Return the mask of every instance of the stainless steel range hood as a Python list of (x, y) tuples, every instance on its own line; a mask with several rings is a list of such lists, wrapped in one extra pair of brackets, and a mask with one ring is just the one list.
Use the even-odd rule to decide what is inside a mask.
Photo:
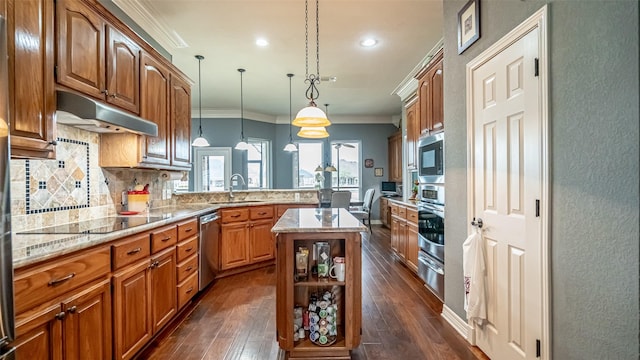
[(144, 135), (157, 136), (158, 132), (158, 128), (156, 124), (152, 122), (99, 102), (91, 98), (62, 90), (57, 90), (57, 123), (77, 127), (89, 131), (101, 133), (110, 133), (129, 132)]

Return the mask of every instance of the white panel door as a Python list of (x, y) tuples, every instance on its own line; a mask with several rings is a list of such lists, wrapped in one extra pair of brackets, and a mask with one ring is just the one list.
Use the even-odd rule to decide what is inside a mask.
[(473, 216), (482, 218), (487, 265), (487, 304), (488, 322), (483, 328), (476, 328), (476, 343), (491, 359), (536, 359), (536, 340), (541, 338), (542, 320), (541, 263), (541, 218), (536, 216), (536, 201), (541, 195), (541, 123), (539, 111), (540, 88), (538, 78), (534, 75), (535, 60), (538, 56), (538, 28), (534, 30), (494, 55), (483, 64), (472, 70), (473, 152)]

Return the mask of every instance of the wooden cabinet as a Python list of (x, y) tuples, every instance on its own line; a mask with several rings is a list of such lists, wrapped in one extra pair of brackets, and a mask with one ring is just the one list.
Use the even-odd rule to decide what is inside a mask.
[(54, 83), (54, 2), (47, 0), (35, 0), (29, 1), (11, 0), (6, 2), (8, 66), (8, 80), (10, 115), (11, 156), (17, 158), (36, 158), (51, 159), (55, 158), (55, 143), (56, 139), (55, 122), (56, 101)]
[(141, 117), (149, 120), (155, 123), (158, 127), (158, 134), (154, 137), (146, 135), (142, 150), (142, 161), (151, 164), (155, 164), (170, 165), (170, 142), (169, 138), (170, 124), (170, 111), (169, 106), (170, 98), (169, 94), (170, 84), (170, 74), (168, 69), (157, 60), (145, 53), (142, 57), (141, 66)]
[(389, 181), (402, 182), (402, 135), (400, 131), (393, 135), (388, 138), (389, 176), (388, 174)]
[(255, 206), (247, 208), (231, 208), (221, 210), (222, 226), (222, 232), (220, 246), (221, 270), (225, 270), (266, 261), (271, 260), (275, 257), (275, 240), (270, 228), (273, 228), (274, 207), (269, 205), (267, 206)]
[(419, 233), (418, 226), (418, 214), (417, 209), (407, 209), (406, 230), (406, 252), (405, 257), (407, 266), (417, 274), (418, 268), (418, 256), (419, 252), (418, 233)]
[(420, 134), (419, 111), (418, 107), (419, 103), (418, 99), (415, 98), (405, 105), (406, 127), (407, 125), (406, 146), (407, 168), (411, 170), (417, 169), (417, 144)]
[(108, 23), (94, 10), (78, 0), (58, 0), (56, 12), (58, 28), (57, 44), (58, 48), (57, 59), (57, 82), (61, 85), (106, 102), (139, 115), (140, 58), (141, 49), (134, 41)]
[(125, 239), (113, 245), (115, 255), (119, 252), (136, 256), (143, 252), (141, 243), (145, 238), (153, 253), (132, 264), (122, 267), (113, 275), (114, 301), (114, 359), (130, 359), (165, 325), (174, 317), (178, 309), (177, 302), (176, 247), (178, 230), (175, 225), (169, 225)]
[(391, 203), (391, 246), (398, 258), (411, 269), (415, 273), (417, 273), (418, 265), (418, 254), (419, 250), (418, 237), (418, 214), (417, 209), (396, 203)]
[(198, 245), (199, 237), (198, 220), (194, 218), (180, 222), (177, 226), (178, 239), (177, 252), (176, 281), (177, 284), (178, 310), (185, 306), (198, 291)]
[(424, 135), (444, 130), (443, 103), (443, 49), (434, 55), (434, 59), (423, 69), (416, 76), (419, 82), (418, 88), (419, 104), (420, 132)]
[(384, 197), (380, 197), (380, 218), (383, 226), (389, 228), (391, 223), (390, 218), (390, 207), (388, 199)]
[(189, 84), (175, 75), (171, 77), (170, 102), (170, 115), (171, 120), (170, 124), (171, 144), (171, 165), (175, 167), (183, 167), (190, 168), (191, 164), (191, 92)]
[[(344, 231), (340, 229), (330, 232), (315, 232), (281, 233), (277, 234), (276, 278), (276, 316), (277, 338), (280, 348), (288, 352), (287, 359), (350, 359), (350, 351), (360, 344), (361, 336), (362, 303), (361, 274), (361, 242), (360, 233)], [(326, 292), (332, 293), (338, 310), (336, 322), (337, 335), (334, 342), (325, 346), (318, 346), (310, 341), (308, 330), (304, 339), (294, 342), (294, 306), (308, 307), (313, 294), (322, 294)], [(329, 242), (331, 257), (342, 256), (345, 260), (345, 278), (343, 282), (335, 279), (319, 280), (311, 274), (308, 280), (295, 281), (295, 253), (301, 245), (311, 250), (316, 241)]]

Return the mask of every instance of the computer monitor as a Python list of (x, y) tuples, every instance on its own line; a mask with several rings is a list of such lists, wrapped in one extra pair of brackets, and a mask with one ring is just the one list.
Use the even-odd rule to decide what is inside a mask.
[(397, 186), (396, 182), (387, 181), (383, 181), (381, 184), (381, 194), (390, 196), (393, 195), (397, 195)]

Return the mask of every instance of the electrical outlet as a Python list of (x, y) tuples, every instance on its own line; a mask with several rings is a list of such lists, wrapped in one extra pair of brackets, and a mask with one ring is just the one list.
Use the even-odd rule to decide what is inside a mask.
[(300, 193), (295, 193), (294, 198), (295, 196), (295, 201), (300, 201)]

